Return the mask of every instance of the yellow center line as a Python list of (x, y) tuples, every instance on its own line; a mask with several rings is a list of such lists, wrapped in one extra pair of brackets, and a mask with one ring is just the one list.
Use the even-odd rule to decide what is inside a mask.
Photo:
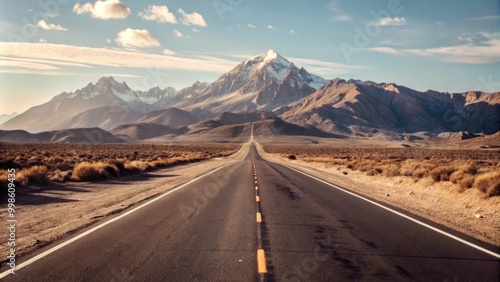
[(258, 212), (256, 216), (256, 220), (258, 223), (262, 222), (262, 217), (260, 212)]
[(258, 249), (257, 252), (258, 268), (258, 272), (261, 273), (267, 273), (267, 268), (266, 264), (265, 253), (263, 249)]
[(255, 190), (257, 191), (258, 190), (258, 186), (255, 186)]
[(256, 196), (256, 202), (260, 202), (260, 197), (258, 196)]

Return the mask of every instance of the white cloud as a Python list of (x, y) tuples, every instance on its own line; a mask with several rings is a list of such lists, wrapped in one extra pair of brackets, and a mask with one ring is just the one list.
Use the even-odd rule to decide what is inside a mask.
[(383, 18), (382, 18), (377, 21), (377, 24), (381, 26), (397, 26), (406, 24), (406, 19), (403, 17), (395, 17), (393, 18), (387, 17)]
[(233, 54), (228, 56), (240, 59), (247, 60), (251, 58), (255, 57), (255, 55), (241, 54)]
[(349, 73), (353, 71), (353, 70), (368, 69), (368, 67), (362, 66), (351, 65), (347, 65), (330, 62), (310, 59), (300, 58), (291, 58), (289, 59), (299, 67), (304, 67), (307, 71), (317, 75), (319, 75), (325, 78), (333, 78), (343, 74)]
[(174, 51), (167, 49), (165, 49), (161, 52), (165, 55), (174, 55), (175, 53)]
[(271, 25), (268, 25), (267, 28), (270, 29), (275, 29), (275, 27)]
[(147, 30), (140, 30), (128, 28), (120, 32), (115, 40), (115, 42), (124, 47), (156, 47), (160, 46), (160, 42)]
[(78, 3), (74, 5), (73, 10), (73, 11), (78, 14), (91, 13), (91, 15), (94, 11), (94, 7), (92, 4), (88, 3), (82, 5), (79, 3)]
[(108, 38), (109, 39), (106, 39), (107, 44), (108, 43), (111, 43), (112, 41), (112, 40)]
[(471, 44), (455, 46), (424, 49), (416, 49), (404, 50), (407, 52), (425, 56), (435, 55), (442, 56), (444, 61), (448, 62), (472, 64), (482, 64), (500, 62), (500, 40), (493, 40), (487, 45), (473, 45)]
[(352, 21), (352, 20), (351, 16), (347, 15), (340, 15), (333, 18), (334, 21), (344, 22), (348, 21)]
[(0, 60), (0, 67), (12, 67), (28, 69), (43, 70), (55, 70), (59, 69), (59, 68), (49, 65), (36, 63), (30, 62), (17, 61), (7, 60)]
[(46, 39), (42, 38), (40, 38), (39, 41), (41, 43), (45, 43), (48, 41)]
[(480, 21), (489, 21), (500, 20), (500, 15), (489, 15), (491, 16), (486, 16), (470, 18), (469, 20)]
[(127, 18), (131, 11), (126, 5), (120, 2), (120, 0), (107, 0), (103, 1), (97, 1), (93, 4), (89, 3), (82, 5), (78, 3), (73, 7), (73, 11), (80, 14), (90, 13), (92, 18), (105, 19), (123, 19)]
[(376, 52), (392, 54), (398, 54), (399, 52), (393, 48), (387, 47), (374, 47), (372, 48), (365, 48), (364, 50)]
[(256, 29), (254, 28), (256, 28), (256, 26), (252, 24), (251, 24), (246, 25), (250, 28)]
[(220, 58), (213, 58), (209, 59), (199, 58), (189, 58), (171, 55), (154, 54), (143, 52), (136, 52), (106, 48), (95, 48), (60, 44), (44, 43), (10, 42), (0, 42), (0, 56), (5, 56), (11, 58), (23, 58), (27, 60), (42, 60), (51, 61), (68, 64), (73, 64), (97, 66), (105, 66), (121, 68), (125, 67), (136, 68), (152, 68), (178, 70), (200, 71), (216, 73), (220, 74), (228, 71), (235, 67), (239, 62)]
[(190, 14), (186, 13), (180, 8), (179, 8), (178, 12), (179, 14), (180, 12), (181, 16), (180, 22), (185, 25), (189, 26), (194, 25), (202, 27), (206, 27), (207, 25), (203, 17), (203, 16), (196, 12)]
[(54, 18), (60, 16), (60, 14), (56, 13), (47, 13), (44, 15), (50, 18)]
[(100, 76), (107, 77), (111, 76), (114, 77), (120, 77), (135, 78), (139, 78), (142, 76), (129, 74), (113, 73), (102, 73), (104, 74), (100, 74)]
[(295, 34), (296, 33), (295, 30), (290, 30), (290, 34)]
[(433, 48), (419, 49), (397, 49), (386, 47), (377, 47), (363, 49), (366, 51), (370, 51), (388, 53), (398, 55), (414, 55), (431, 57), (436, 56), (441, 60), (447, 62), (473, 64), (483, 64), (500, 62), (500, 33), (486, 33), (478, 33), (470, 37), (463, 37), (462, 41), (466, 42), (465, 44), (452, 46), (446, 46)]
[(175, 37), (181, 38), (182, 36), (183, 38), (183, 34), (177, 30), (175, 28), (174, 33)]
[(344, 22), (347, 21), (352, 21), (352, 17), (343, 11), (343, 10), (340, 6), (340, 2), (339, 0), (335, 0), (333, 1), (327, 5), (327, 9), (328, 9), (333, 13), (336, 15), (332, 17), (333, 22), (334, 21)]
[(48, 30), (65, 31), (67, 31), (67, 28), (63, 28), (62, 26), (53, 24), (47, 24), (43, 19), (39, 21), (38, 22), (35, 26), (36, 27), (43, 28), (41, 29)]
[(192, 31), (195, 32), (199, 32), (201, 31), (195, 28), (193, 28)]
[(169, 10), (167, 6), (161, 6), (151, 5), (146, 9), (145, 8), (144, 12), (140, 12), (139, 15), (142, 19), (162, 23), (177, 23), (177, 21), (175, 15), (171, 12)]
[(62, 72), (60, 71), (46, 70), (28, 69), (16, 68), (9, 68), (5, 69), (0, 69), (0, 73), (15, 74), (34, 74), (38, 75), (57, 76), (76, 76), (80, 77), (85, 76), (91, 76), (84, 74), (80, 73)]
[(6, 60), (22, 62), (30, 63), (34, 63), (47, 65), (56, 66), (64, 66), (77, 67), (81, 67), (92, 68), (92, 67), (86, 64), (76, 63), (57, 61), (48, 60), (40, 59), (36, 59), (18, 58), (14, 58), (2, 56), (0, 56), (0, 60)]

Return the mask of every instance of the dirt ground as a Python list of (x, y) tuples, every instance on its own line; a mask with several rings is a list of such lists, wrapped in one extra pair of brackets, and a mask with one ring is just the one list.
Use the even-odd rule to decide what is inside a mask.
[[(89, 182), (77, 183), (71, 182), (46, 186), (42, 188), (32, 187), (24, 187), (23, 192), (16, 193), (16, 213), (17, 217), (16, 236), (16, 256), (21, 256), (93, 224), (106, 216), (114, 214), (136, 205), (146, 200), (166, 192), (184, 183), (224, 165), (241, 160), (245, 157), (248, 151), (248, 144), (245, 144), (240, 151), (229, 157), (214, 159), (197, 163), (189, 164), (121, 178), (112, 181), (100, 182)], [(8, 232), (1, 232), (0, 245), (7, 246)], [(5, 258), (8, 253), (6, 248), (1, 250), (0, 257)]]
[(500, 246), (500, 197), (485, 198), (481, 192), (475, 189), (469, 189), (459, 194), (451, 182), (439, 182), (435, 183), (431, 180), (421, 180), (416, 182), (410, 178), (401, 176), (395, 177), (387, 177), (379, 175), (369, 176), (359, 171), (354, 171), (338, 166), (334, 166), (323, 163), (307, 162), (292, 160), (272, 154), (265, 153), (259, 144), (258, 147), (260, 154), (270, 161), (278, 162), (300, 170), (322, 179), (335, 183), (350, 190), (388, 204), (408, 211), (412, 213), (491, 244)]

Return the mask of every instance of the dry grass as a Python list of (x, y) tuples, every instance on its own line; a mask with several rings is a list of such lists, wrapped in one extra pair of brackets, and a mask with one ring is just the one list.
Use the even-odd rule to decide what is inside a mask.
[(145, 171), (150, 167), (147, 162), (143, 161), (133, 161), (131, 162), (126, 162), (124, 166), (124, 167), (126, 171), (135, 172), (141, 172)]
[[(71, 179), (75, 181), (96, 181), (103, 180), (111, 176), (107, 169), (108, 165), (102, 162), (91, 163), (87, 162), (83, 162), (78, 164), (74, 167)], [(109, 168), (113, 168), (113, 166), (109, 166)]]
[(473, 188), (480, 190), (488, 197), (500, 196), (500, 151), (470, 150), (442, 150), (413, 148), (331, 148), (314, 146), (307, 147), (272, 145), (265, 145), (264, 148), (267, 152), (288, 156), (289, 152), (293, 152), (297, 160), (309, 162), (318, 162), (333, 166), (342, 167), (363, 172), (370, 176), (381, 175), (385, 177), (396, 177), (400, 176), (411, 177), (416, 181), (429, 178), (436, 182), (450, 182), (456, 185), (456, 190), (460, 192)]
[(49, 181), (48, 176), (48, 168), (45, 166), (41, 166), (37, 165), (32, 167), (23, 169), (18, 172), (16, 176), (16, 180), (21, 186), (34, 185), (47, 185)]
[(437, 182), (442, 181), (449, 181), (451, 176), (457, 169), (456, 167), (452, 165), (447, 165), (449, 166), (438, 166), (433, 169), (430, 171), (430, 175), (433, 180)]
[(495, 171), (480, 175), (476, 178), (473, 184), (473, 187), (482, 191), (488, 196), (490, 197), (495, 196), (499, 196), (500, 194), (500, 171), (496, 170), (498, 171)]
[(0, 143), (0, 188), (5, 192), (7, 177), (7, 169), (15, 168), (18, 186), (35, 185), (44, 185), (50, 182), (85, 181), (93, 181), (119, 177), (129, 174), (138, 173), (171, 166), (204, 160), (212, 158), (229, 156), (237, 151), (240, 145), (236, 144), (189, 144), (157, 145), (153, 146), (144, 144), (98, 145), (72, 144), (20, 144)]

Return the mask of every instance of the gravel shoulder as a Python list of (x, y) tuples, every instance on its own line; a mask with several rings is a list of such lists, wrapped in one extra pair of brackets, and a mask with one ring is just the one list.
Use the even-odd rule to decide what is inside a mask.
[(469, 189), (461, 193), (457, 193), (453, 184), (444, 182), (434, 183), (430, 180), (423, 180), (416, 182), (408, 177), (396, 177), (370, 176), (358, 171), (353, 171), (343, 167), (328, 165), (324, 163), (308, 162), (287, 159), (280, 156), (264, 152), (261, 146), (257, 144), (258, 153), (267, 160), (280, 163), (305, 172), (322, 179), (339, 185), (347, 189), (404, 210), (480, 240), (500, 247), (500, 197), (485, 198), (477, 189)]
[[(110, 216), (128, 209), (144, 201), (169, 191), (199, 176), (203, 175), (224, 165), (242, 160), (247, 155), (249, 148), (248, 142), (237, 152), (231, 156), (163, 169), (103, 182), (70, 182), (62, 184), (54, 184), (43, 187), (26, 187), (17, 191), (16, 196), (16, 213), (17, 217), (16, 234), (16, 257), (22, 256), (91, 225), (104, 220)], [(3, 247), (7, 245), (7, 232), (2, 232), (0, 243)], [(8, 255), (7, 249), (2, 249), (0, 256), (4, 258)]]

